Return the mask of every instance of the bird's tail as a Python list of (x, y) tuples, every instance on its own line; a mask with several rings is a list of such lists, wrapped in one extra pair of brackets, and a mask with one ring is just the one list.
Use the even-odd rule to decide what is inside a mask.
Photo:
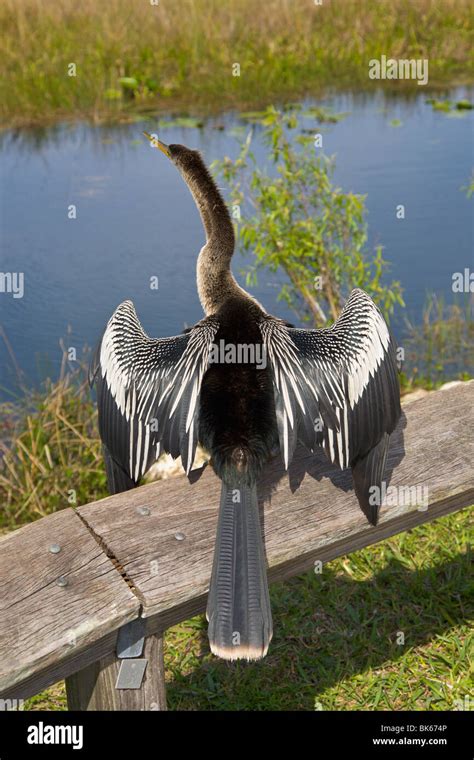
[(265, 656), (272, 637), (272, 620), (264, 552), (260, 528), (256, 485), (243, 485), (232, 487), (222, 481), (221, 500), (212, 573), (207, 607), (208, 631), (211, 650), (215, 655), (228, 660), (240, 659), (255, 660)]

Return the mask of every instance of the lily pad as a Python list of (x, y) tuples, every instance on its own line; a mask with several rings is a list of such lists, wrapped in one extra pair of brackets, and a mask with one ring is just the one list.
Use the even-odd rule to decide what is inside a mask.
[(325, 107), (315, 107), (317, 106), (308, 108), (303, 112), (303, 116), (308, 116), (315, 117), (318, 122), (323, 123), (336, 123), (340, 121), (345, 118), (349, 114), (345, 113), (335, 113), (331, 111)]
[(456, 102), (456, 108), (459, 110), (473, 110), (474, 106), (471, 102), (466, 99), (463, 99)]
[(452, 102), (448, 100), (442, 101), (444, 100), (440, 100), (433, 98), (431, 98), (426, 101), (426, 103), (432, 106), (433, 110), (448, 112), (452, 109)]

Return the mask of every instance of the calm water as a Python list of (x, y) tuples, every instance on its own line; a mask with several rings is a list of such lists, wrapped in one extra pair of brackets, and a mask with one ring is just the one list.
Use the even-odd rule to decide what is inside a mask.
[[(200, 219), (187, 189), (175, 168), (141, 139), (142, 127), (154, 132), (154, 122), (109, 127), (63, 126), (50, 129), (4, 133), (1, 143), (1, 272), (25, 272), (24, 298), (14, 299), (11, 294), (0, 293), (1, 323), (18, 364), (32, 384), (46, 374), (57, 375), (61, 359), (60, 338), (80, 353), (84, 345), (93, 345), (115, 307), (125, 298), (132, 298), (145, 329), (153, 336), (174, 335), (203, 316), (194, 285), (195, 259), (204, 239)], [(388, 277), (402, 280), (409, 317), (419, 319), (427, 291), (441, 293), (452, 301), (451, 274), (473, 265), (472, 202), (460, 188), (468, 184), (473, 165), (472, 146), (473, 110), (457, 118), (433, 111), (422, 93), (417, 99), (384, 101), (381, 96), (337, 96), (324, 104), (349, 115), (338, 124), (324, 126), (324, 153), (336, 155), (335, 180), (344, 190), (367, 194), (370, 247), (381, 243), (393, 269)], [(239, 153), (234, 128), (245, 123), (235, 114), (227, 114), (199, 129), (168, 128), (159, 130), (165, 142), (181, 142), (202, 151), (207, 161)], [(263, 272), (253, 292), (271, 312), (295, 321), (294, 317), (276, 297), (283, 278)], [(14, 365), (4, 341), (0, 336), (0, 385), (14, 392), (17, 382)], [(256, 129), (254, 148), (263, 165), (265, 152)], [(235, 256), (234, 271), (240, 281), (245, 259)], [(405, 204), (406, 219), (397, 221), (394, 207)], [(77, 220), (67, 219), (68, 204), (77, 205)], [(159, 291), (149, 290), (151, 276), (159, 277)], [(451, 98), (472, 97), (472, 93), (461, 90), (451, 94)], [(400, 335), (403, 320), (399, 314), (393, 329)], [(396, 118), (402, 126), (390, 125)]]

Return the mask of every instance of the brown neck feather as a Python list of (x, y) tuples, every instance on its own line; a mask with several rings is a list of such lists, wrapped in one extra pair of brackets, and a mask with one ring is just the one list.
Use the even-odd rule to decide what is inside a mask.
[(234, 296), (250, 296), (237, 284), (230, 270), (230, 263), (234, 251), (235, 239), (233, 227), (227, 207), (213, 179), (200, 158), (189, 165), (180, 167), (181, 173), (192, 194), (202, 219), (206, 234), (206, 243), (200, 251), (197, 264), (197, 285), (201, 303), (207, 315), (216, 313), (226, 300)]

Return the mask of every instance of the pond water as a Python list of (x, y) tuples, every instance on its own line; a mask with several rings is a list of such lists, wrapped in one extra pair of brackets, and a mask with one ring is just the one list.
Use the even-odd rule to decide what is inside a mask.
[[(62, 358), (61, 338), (80, 355), (84, 345), (93, 346), (115, 307), (127, 297), (133, 300), (144, 328), (153, 336), (174, 335), (203, 316), (195, 288), (195, 260), (204, 238), (201, 222), (187, 188), (173, 165), (144, 141), (141, 130), (156, 131), (156, 121), (97, 127), (80, 124), (3, 133), (0, 144), (2, 172), (0, 272), (24, 272), (24, 297), (15, 299), (12, 293), (0, 293), (0, 323), (7, 341), (0, 336), (0, 387), (10, 398), (18, 384), (16, 364), (29, 384), (37, 384), (44, 375), (57, 376)], [(339, 95), (322, 102), (334, 111), (348, 113), (342, 121), (323, 127), (324, 153), (336, 156), (335, 182), (345, 190), (368, 195), (369, 250), (380, 242), (392, 268), (387, 277), (401, 280), (409, 318), (419, 320), (427, 291), (434, 291), (453, 301), (452, 273), (473, 265), (472, 201), (461, 188), (469, 183), (472, 170), (472, 131), (474, 110), (447, 115), (426, 104), (426, 93), (407, 100), (400, 97), (387, 100), (381, 94)], [(206, 121), (202, 130), (172, 126), (159, 130), (165, 142), (180, 142), (202, 151), (207, 162), (228, 155), (235, 158), (239, 148), (234, 127), (248, 124), (233, 112)], [(295, 321), (294, 315), (276, 298), (284, 277), (263, 271), (253, 292), (270, 312)], [(265, 152), (256, 127), (253, 148), (263, 165)], [(246, 259), (237, 254), (232, 267), (240, 282)], [(404, 323), (400, 310), (393, 322), (394, 331), (400, 339)], [(454, 100), (465, 97), (472, 100), (472, 92), (460, 89), (448, 95)], [(396, 219), (396, 204), (405, 204), (405, 220)], [(77, 205), (77, 219), (68, 219), (68, 205)], [(150, 290), (151, 276), (158, 276), (159, 290)]]

